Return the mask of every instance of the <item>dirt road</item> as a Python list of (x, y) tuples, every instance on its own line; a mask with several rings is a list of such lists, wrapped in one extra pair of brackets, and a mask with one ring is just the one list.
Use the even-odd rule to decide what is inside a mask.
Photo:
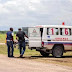
[(47, 64), (39, 62), (37, 62), (35, 61), (22, 58), (8, 58), (8, 57), (4, 55), (0, 55), (0, 72), (72, 72), (72, 67), (63, 66), (54, 64)]

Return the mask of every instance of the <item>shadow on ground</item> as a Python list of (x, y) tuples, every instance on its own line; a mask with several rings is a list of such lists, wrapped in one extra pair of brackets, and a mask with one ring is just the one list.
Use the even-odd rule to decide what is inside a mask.
[[(47, 57), (39, 56), (25, 56), (21, 58), (27, 59), (38, 59), (41, 58), (39, 59), (43, 58), (41, 59), (46, 58), (56, 58), (52, 56)], [(62, 56), (64, 57), (60, 57), (63, 58), (72, 58), (72, 56)], [(15, 58), (19, 58), (21, 57), (13, 57)]]

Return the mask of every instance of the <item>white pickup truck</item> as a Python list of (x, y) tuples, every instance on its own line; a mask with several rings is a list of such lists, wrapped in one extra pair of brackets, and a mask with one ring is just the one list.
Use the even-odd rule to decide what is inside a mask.
[(62, 57), (64, 52), (71, 51), (72, 51), (72, 26), (67, 26), (59, 25), (61, 26), (57, 25), (48, 25), (44, 26), (30, 27), (28, 29), (28, 35), (29, 39), (28, 43), (29, 45), (29, 49), (32, 49), (30, 50), (35, 49), (37, 50), (35, 51), (39, 51), (41, 54), (41, 55), (45, 56), (49, 56), (49, 54), (51, 54), (55, 57)]

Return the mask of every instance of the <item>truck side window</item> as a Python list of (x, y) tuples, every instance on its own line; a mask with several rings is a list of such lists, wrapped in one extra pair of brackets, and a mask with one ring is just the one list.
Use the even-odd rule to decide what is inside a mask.
[(42, 38), (43, 32), (43, 28), (40, 28), (41, 36)]
[(71, 35), (71, 29), (69, 28), (60, 28), (60, 35)]
[(58, 28), (55, 28), (55, 34), (58, 35), (59, 33)]
[(59, 33), (58, 28), (47, 28), (47, 35), (58, 35)]

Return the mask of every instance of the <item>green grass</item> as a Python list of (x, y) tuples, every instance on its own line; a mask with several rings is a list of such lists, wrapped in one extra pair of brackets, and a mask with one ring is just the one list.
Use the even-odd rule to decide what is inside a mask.
[[(5, 43), (6, 39), (6, 34), (0, 34), (0, 43)], [(14, 33), (14, 41), (16, 39), (16, 35)]]
[[(39, 56), (40, 54), (40, 53), (34, 50), (27, 49), (29, 48), (26, 46), (26, 50), (24, 55), (27, 56)], [(0, 45), (0, 54), (7, 54), (7, 46), (5, 45)], [(18, 45), (15, 49), (14, 47), (14, 54), (15, 56), (19, 56), (20, 55), (19, 52)]]
[(6, 35), (7, 34), (0, 34), (0, 43), (5, 43)]
[[(27, 49), (29, 48), (26, 46), (26, 50), (24, 55), (27, 56), (40, 56), (40, 53), (34, 50)], [(7, 46), (5, 45), (0, 45), (0, 54), (7, 54)], [(18, 46), (15, 48), (14, 49), (14, 55), (18, 56), (19, 55), (19, 51)], [(72, 52), (68, 52), (64, 53), (63, 57), (64, 56), (72, 56)], [(50, 56), (52, 56), (51, 54)]]

